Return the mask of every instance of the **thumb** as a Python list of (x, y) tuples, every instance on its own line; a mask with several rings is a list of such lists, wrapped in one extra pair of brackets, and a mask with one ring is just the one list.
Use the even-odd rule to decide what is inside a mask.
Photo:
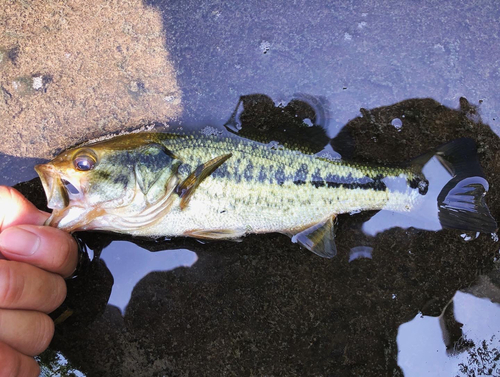
[(16, 190), (7, 186), (0, 186), (0, 232), (9, 227), (20, 224), (25, 224), (42, 225), (49, 215), (48, 213), (39, 210)]

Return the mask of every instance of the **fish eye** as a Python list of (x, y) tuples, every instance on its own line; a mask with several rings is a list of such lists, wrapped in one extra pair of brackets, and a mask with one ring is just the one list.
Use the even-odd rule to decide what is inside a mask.
[(73, 162), (74, 164), (75, 169), (81, 171), (88, 171), (92, 169), (96, 166), (97, 162), (95, 157), (89, 153), (80, 153), (75, 157)]

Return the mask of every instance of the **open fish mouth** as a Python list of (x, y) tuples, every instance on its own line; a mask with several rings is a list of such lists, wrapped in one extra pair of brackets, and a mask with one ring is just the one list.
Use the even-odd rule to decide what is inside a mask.
[(35, 166), (36, 171), (40, 177), (47, 199), (47, 207), (53, 210), (51, 215), (47, 220), (45, 225), (60, 227), (68, 230), (72, 230), (75, 224), (79, 224), (78, 219), (71, 217), (76, 217), (76, 213), (81, 215), (86, 210), (80, 206), (85, 196), (79, 183), (72, 179), (65, 176), (54, 166), (50, 163)]
[(73, 185), (70, 181), (61, 178), (61, 181), (65, 188), (68, 194), (69, 197), (70, 195), (70, 199), (74, 197), (81, 197), (81, 190), (76, 187), (78, 186)]

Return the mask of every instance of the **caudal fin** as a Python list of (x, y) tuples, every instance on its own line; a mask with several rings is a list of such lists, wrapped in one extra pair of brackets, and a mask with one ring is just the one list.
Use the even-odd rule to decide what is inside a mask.
[(497, 232), (497, 223), (491, 215), (483, 198), (490, 187), (485, 177), (477, 157), (475, 144), (472, 139), (464, 138), (453, 141), (438, 148), (435, 155), (453, 178), (445, 185), (438, 196), (438, 216), (442, 227), (470, 231), (489, 233)]

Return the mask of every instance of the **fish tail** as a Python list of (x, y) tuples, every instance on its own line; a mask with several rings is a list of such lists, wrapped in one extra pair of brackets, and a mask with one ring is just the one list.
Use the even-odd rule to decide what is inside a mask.
[[(498, 228), (497, 223), (490, 213), (484, 199), (484, 197), (490, 186), (486, 180), (478, 159), (475, 143), (472, 139), (462, 138), (443, 145), (435, 150), (432, 157), (436, 157), (444, 168), (449, 172), (451, 178), (441, 190), (437, 198), (439, 222), (443, 228), (448, 228), (487, 233), (494, 233)], [(416, 163), (423, 163), (422, 159)]]

